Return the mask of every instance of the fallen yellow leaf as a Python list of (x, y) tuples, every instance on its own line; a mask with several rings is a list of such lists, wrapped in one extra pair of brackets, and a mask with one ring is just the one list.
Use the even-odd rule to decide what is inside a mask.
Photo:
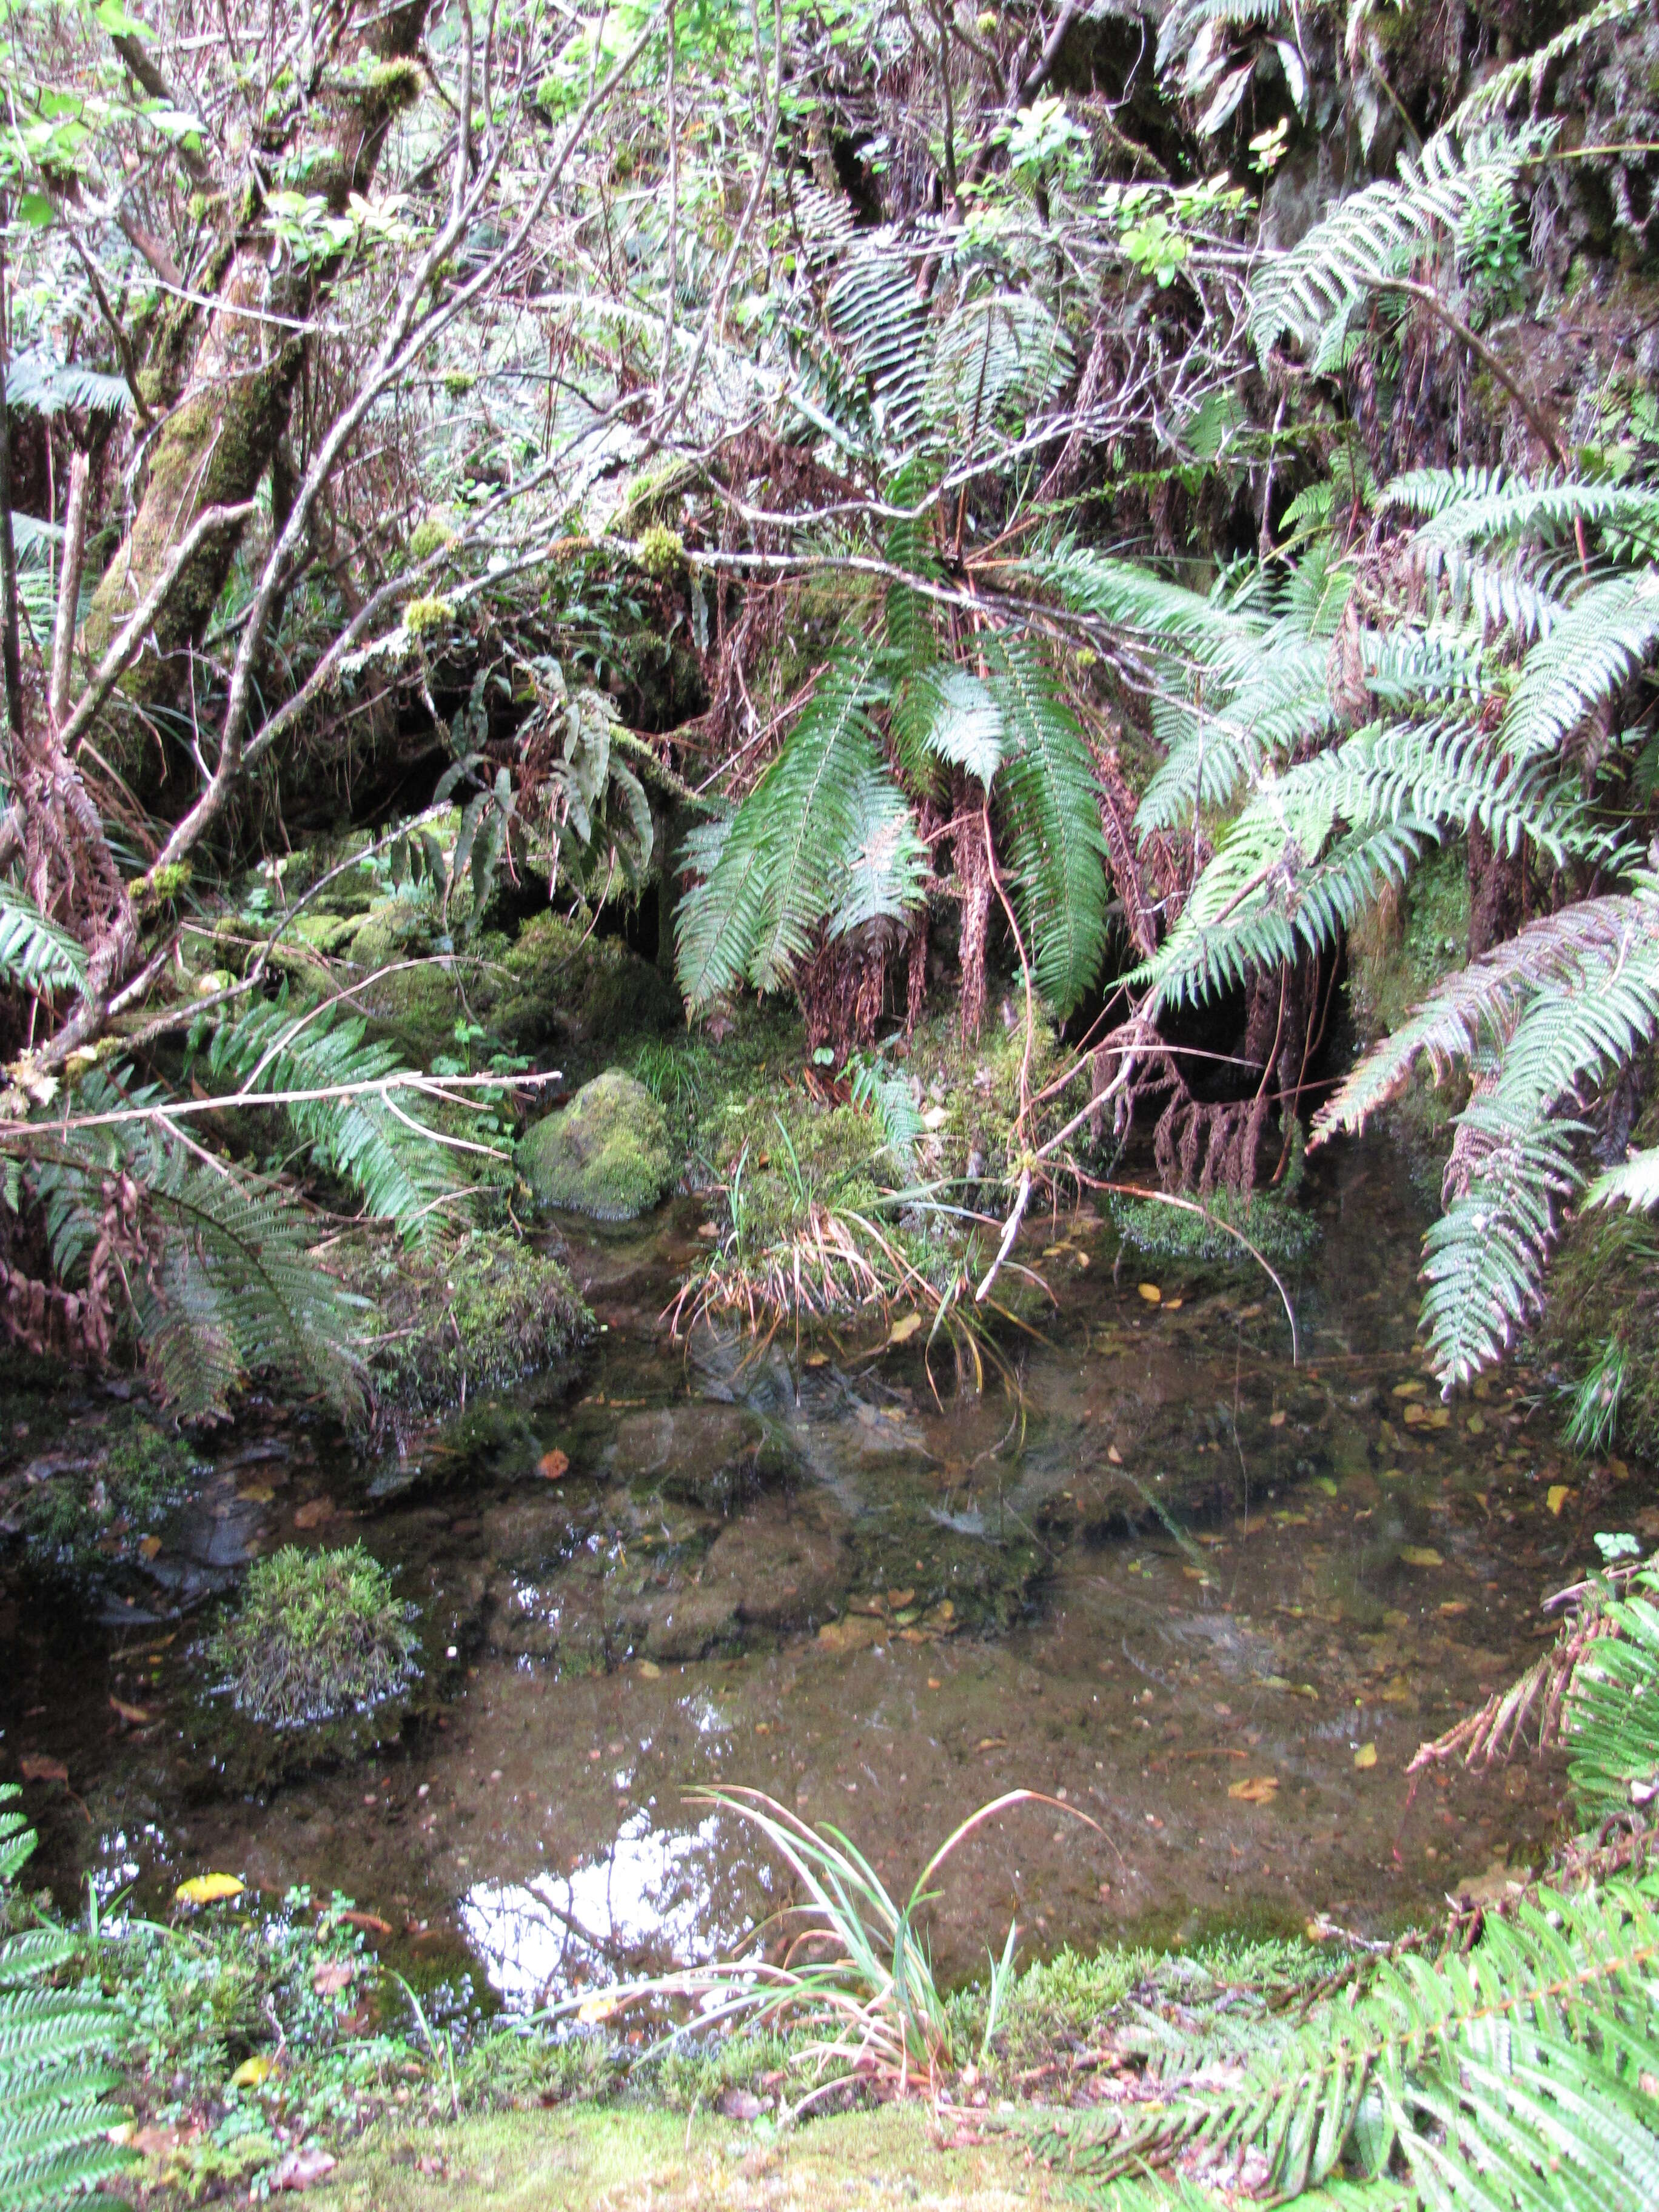
[(239, 1878), (224, 1873), (212, 1872), (187, 1880), (176, 1888), (175, 1896), (176, 1901), (198, 1905), (233, 1899), (243, 1893), (245, 1885)]
[(1141, 1282), (1138, 1286), (1139, 1296), (1150, 1304), (1161, 1304), (1163, 1295), (1160, 1286), (1152, 1282)]
[(1271, 1804), (1275, 1799), (1279, 1780), (1275, 1775), (1245, 1778), (1229, 1786), (1228, 1794), (1230, 1798), (1254, 1804)]
[(1374, 1741), (1369, 1741), (1356, 1750), (1353, 1755), (1353, 1764), (1356, 1768), (1364, 1770), (1375, 1767), (1377, 1762), (1376, 1747)]
[(1402, 1548), (1399, 1555), (1402, 1562), (1412, 1566), (1424, 1568), (1437, 1568), (1444, 1565), (1442, 1557), (1437, 1551), (1427, 1547), (1409, 1546)]
[(887, 1340), (890, 1346), (902, 1345), (914, 1337), (922, 1327), (922, 1317), (919, 1313), (912, 1312), (904, 1316), (893, 1325)]
[(1557, 1483), (1550, 1486), (1547, 1493), (1547, 1506), (1551, 1514), (1559, 1517), (1565, 1503), (1573, 1494), (1571, 1486)]
[(259, 2053), (251, 2057), (241, 2063), (230, 2076), (231, 2086), (240, 2088), (258, 2087), (266, 2081), (274, 2070), (275, 2060), (270, 2054)]
[(636, 1672), (641, 1679), (651, 1680), (659, 1680), (663, 1670), (658, 1664), (648, 1660), (641, 1660), (637, 1663)]
[(581, 2024), (596, 2024), (607, 2021), (613, 2018), (623, 2008), (622, 2001), (613, 1996), (605, 1995), (589, 1997), (578, 2008), (577, 2018)]

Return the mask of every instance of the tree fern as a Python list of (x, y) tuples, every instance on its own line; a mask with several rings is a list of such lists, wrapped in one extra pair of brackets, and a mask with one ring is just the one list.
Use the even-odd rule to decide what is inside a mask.
[(417, 1110), (400, 1106), (396, 1112), (371, 1086), (403, 1066), (396, 1051), (386, 1044), (364, 1042), (366, 1021), (333, 1008), (295, 1007), (285, 988), (273, 1000), (257, 1000), (213, 1031), (205, 1059), (211, 1074), (244, 1091), (294, 1091), (361, 1085), (356, 1095), (291, 1103), (283, 1110), (319, 1165), (357, 1189), (370, 1212), (393, 1223), (408, 1242), (422, 1241), (430, 1234), (434, 1200), (452, 1186), (439, 1170), (440, 1146), (421, 1125)]
[[(130, 2164), (129, 2156), (109, 2141), (109, 2131), (122, 2116), (103, 2100), (114, 2082), (104, 2062), (119, 2028), (116, 2014), (97, 1994), (43, 1986), (47, 1975), (67, 1961), (72, 1947), (66, 1935), (43, 1928), (0, 1942), (0, 2212), (50, 2212), (86, 2195)], [(0, 1891), (13, 1882), (37, 1839), (17, 1808), (21, 1792), (14, 1784), (0, 1784)]]
[(868, 710), (875, 647), (861, 640), (840, 650), (826, 666), (815, 693), (777, 757), (732, 817), (712, 866), (683, 901), (676, 924), (680, 985), (690, 1008), (702, 1008), (745, 979), (762, 991), (783, 988), (823, 923), (850, 928), (856, 911), (900, 915), (920, 896), (918, 849), (905, 802), (884, 767)]

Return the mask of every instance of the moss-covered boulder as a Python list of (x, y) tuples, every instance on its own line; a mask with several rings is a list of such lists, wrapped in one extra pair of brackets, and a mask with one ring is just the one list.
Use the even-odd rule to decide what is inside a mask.
[(306, 1552), (289, 1545), (251, 1568), (240, 1607), (221, 1626), (209, 1644), (210, 1663), (227, 1678), (237, 1711), (272, 1728), (295, 1728), (331, 1719), (349, 1711), (366, 1712), (406, 1691), (418, 1670), (418, 1638), (386, 1570), (359, 1544), (341, 1550)]
[(500, 962), (490, 1018), (497, 1030), (527, 1049), (537, 1050), (556, 1039), (561, 1046), (590, 1041), (610, 1048), (623, 1036), (657, 1036), (680, 1019), (680, 1003), (657, 969), (616, 938), (601, 938), (550, 912), (528, 922)]
[(376, 1395), (384, 1411), (434, 1412), (489, 1390), (507, 1389), (570, 1354), (591, 1333), (592, 1316), (557, 1257), (501, 1231), (477, 1231), (434, 1254), (391, 1253), (356, 1279), (381, 1310), (382, 1339), (370, 1359)]
[(659, 1202), (676, 1178), (677, 1164), (663, 1109), (653, 1094), (635, 1079), (613, 1067), (579, 1091), (568, 1106), (533, 1126), (519, 1145), (519, 1164), (540, 1206), (562, 1207), (607, 1221), (630, 1220)]

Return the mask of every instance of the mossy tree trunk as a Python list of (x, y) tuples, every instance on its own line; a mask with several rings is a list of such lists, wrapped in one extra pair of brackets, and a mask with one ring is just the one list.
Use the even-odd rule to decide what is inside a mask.
[[(159, 581), (193, 524), (210, 509), (240, 507), (251, 500), (278, 453), (308, 342), (308, 327), (341, 264), (338, 252), (273, 257), (262, 194), (252, 183), (228, 192), (225, 232), (207, 270), (213, 306), (163, 319), (151, 349), (147, 398), (170, 410), (146, 458), (142, 489), (125, 541), (101, 580), (82, 629), (86, 662), (95, 665), (129, 616)], [(272, 178), (276, 186), (322, 199), (331, 216), (345, 212), (351, 195), (367, 193), (393, 118), (420, 91), (416, 52), (430, 0), (407, 0), (384, 11), (364, 7), (352, 57), (322, 71)], [(209, 533), (174, 578), (149, 629), (143, 651), (123, 679), (125, 698), (142, 713), (178, 700), (187, 685), (191, 662), (231, 571), (246, 524), (236, 521)], [(164, 757), (137, 726), (119, 764), (142, 793), (153, 794)]]

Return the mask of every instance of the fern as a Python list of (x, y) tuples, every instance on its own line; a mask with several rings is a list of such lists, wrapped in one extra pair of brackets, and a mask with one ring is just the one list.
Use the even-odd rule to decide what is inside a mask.
[(0, 885), (0, 983), (45, 997), (58, 990), (77, 988), (85, 975), (85, 957), (81, 947), (69, 934), (42, 915), (28, 898), (9, 886)]
[(364, 1019), (330, 1008), (295, 1010), (285, 987), (275, 1000), (256, 1002), (213, 1031), (206, 1061), (212, 1074), (244, 1091), (301, 1091), (357, 1085), (354, 1095), (289, 1103), (284, 1111), (319, 1165), (356, 1188), (371, 1212), (394, 1224), (407, 1242), (422, 1241), (431, 1234), (434, 1200), (451, 1187), (435, 1170), (439, 1146), (408, 1107), (393, 1108), (372, 1086), (403, 1065), (394, 1049), (385, 1044), (364, 1043)]
[(1008, 744), (999, 781), (1000, 801), (1010, 830), (1012, 867), (1027, 948), (1037, 987), (1059, 1018), (1069, 1014), (1095, 985), (1106, 949), (1105, 850), (1091, 757), (1080, 728), (1060, 699), (1045, 668), (1024, 643), (1001, 636), (987, 642), (990, 692), (1000, 711)]
[(1460, 1118), (1459, 1164), (1462, 1187), (1425, 1242), (1424, 1318), (1436, 1370), (1448, 1384), (1465, 1380), (1498, 1357), (1536, 1304), (1559, 1202), (1581, 1185), (1571, 1146), (1577, 1124), (1560, 1116), (1563, 1105), (1614, 1073), (1659, 1030), (1659, 885), (1647, 878), (1634, 893), (1588, 900), (1539, 921), (1444, 982), (1397, 1033), (1369, 1053), (1316, 1118), (1314, 1145), (1340, 1129), (1355, 1131), (1405, 1087), (1418, 1060), (1426, 1056), (1438, 1080), (1459, 1060), (1480, 1060), (1485, 1070), (1478, 1095)]
[(1419, 157), (1401, 156), (1398, 179), (1375, 181), (1342, 202), (1289, 251), (1271, 258), (1251, 291), (1249, 311), (1252, 337), (1264, 355), (1285, 335), (1304, 346), (1313, 343), (1328, 324), (1349, 313), (1374, 289), (1401, 273), (1410, 253), (1442, 230), (1455, 233), (1471, 212), (1507, 191), (1522, 162), (1545, 142), (1534, 132), (1479, 131), (1464, 142), (1443, 131), (1424, 146)]
[[(87, 2195), (131, 2163), (129, 2154), (112, 2145), (108, 2132), (122, 2116), (103, 2100), (113, 2082), (104, 2061), (119, 2027), (114, 2010), (95, 1994), (41, 1986), (46, 1976), (70, 1959), (70, 1939), (57, 1929), (43, 1929), (9, 1938), (0, 1945), (0, 2212), (48, 2212)], [(0, 1889), (13, 1882), (37, 1840), (16, 1807), (21, 1794), (15, 1784), (0, 1784)]]
[[(1256, 2027), (1222, 2064), (1203, 2040), (1170, 2038), (1143, 2094), (1090, 2117), (1041, 2124), (1035, 2148), (1070, 2169), (1096, 2203), (1130, 2212), (1184, 2203), (1190, 2181), (1235, 2185), (1247, 2154), (1266, 2169), (1251, 2192), (1281, 2201), (1318, 2191), (1318, 2202), (1510, 2212), (1569, 2206), (1587, 2212), (1638, 2212), (1659, 2193), (1659, 2141), (1651, 2085), (1659, 2061), (1659, 1880), (1648, 1871), (1636, 1878), (1577, 1879), (1522, 1897), (1504, 1912), (1487, 1911), (1472, 1945), (1425, 1957), (1408, 1950), (1357, 1968), (1352, 1987), (1294, 2021)], [(1640, 1818), (1658, 1793), (1659, 1575), (1648, 1567), (1625, 1597), (1597, 1600), (1610, 1630), (1584, 1640), (1564, 1708), (1579, 1816), (1589, 1824)], [(1177, 2162), (1188, 2185), (1163, 2175)]]
[(1522, 760), (1555, 751), (1601, 703), (1641, 667), (1659, 643), (1659, 568), (1609, 578), (1589, 586), (1528, 654), (1504, 719), (1504, 740), (1515, 757)]
[(814, 695), (776, 758), (722, 833), (713, 864), (683, 901), (677, 921), (677, 951), (681, 988), (690, 1008), (701, 1009), (746, 979), (763, 992), (783, 988), (823, 923), (845, 930), (860, 918), (906, 914), (920, 896), (920, 850), (905, 803), (883, 763), (868, 710), (875, 648), (860, 640), (838, 652), (825, 668)]

